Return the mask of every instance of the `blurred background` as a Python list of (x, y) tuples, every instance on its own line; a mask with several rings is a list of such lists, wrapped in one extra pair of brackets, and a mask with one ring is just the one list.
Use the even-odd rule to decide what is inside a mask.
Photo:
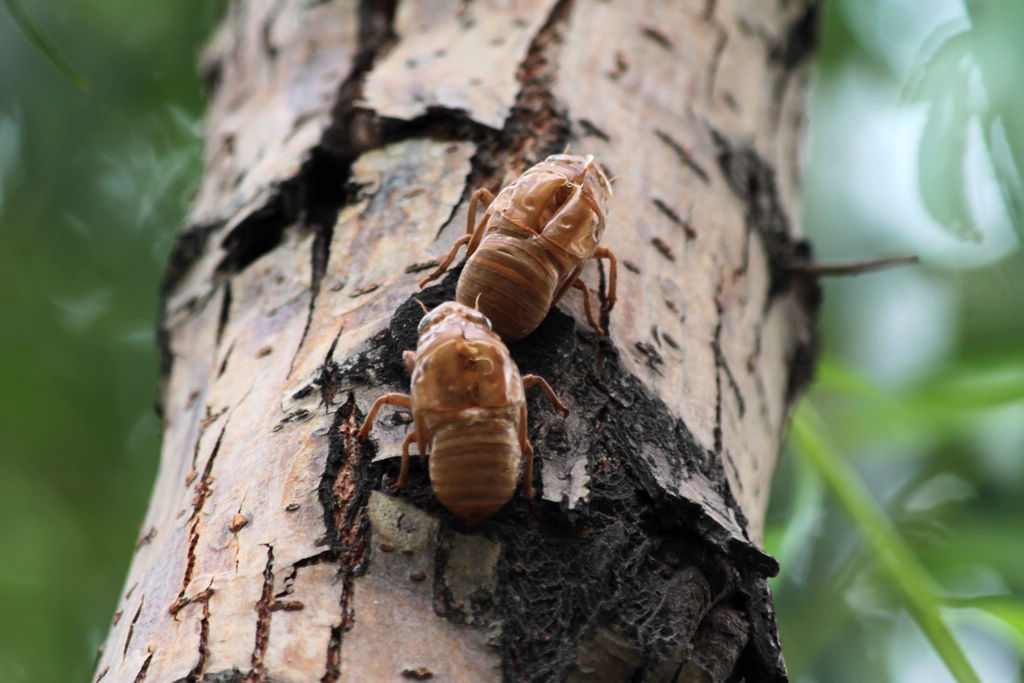
[(96, 650), (109, 628), (155, 475), (159, 448), (159, 420), (153, 408), (157, 398), (158, 360), (154, 334), (161, 278), (192, 187), (200, 172), (198, 127), (203, 96), (196, 72), (198, 49), (219, 14), (218, 3), (201, 0), (143, 3), (132, 0), (54, 0), (18, 1), (92, 87), (88, 94), (59, 74), (43, 53), (32, 47), (12, 19), (8, 0), (0, 9), (0, 682), (91, 681)]
[(1021, 172), (1024, 156), (1024, 6), (1020, 0), (826, 0), (812, 101), (806, 163), (803, 225), (823, 262), (904, 252), (919, 254), (922, 265), (824, 281), (823, 354), (816, 382), (798, 411), (773, 489), (766, 543), (783, 568), (773, 585), (784, 653), (794, 681), (895, 681), (936, 683), (971, 679), (969, 671), (956, 670), (959, 649), (982, 681), (1023, 681), (1024, 631), (1024, 271)]
[[(786, 658), (794, 681), (969, 681), (971, 669), (985, 681), (1024, 681), (1024, 256), (1020, 247), (1024, 150), (1024, 4), (1017, 0), (826, 0), (811, 109), (803, 223), (822, 261), (902, 253), (920, 254), (922, 265), (824, 281), (823, 356), (817, 382), (796, 413), (794, 429), (776, 480), (765, 541), (784, 567), (773, 585)], [(199, 172), (201, 95), (195, 56), (224, 3), (198, 0), (142, 4), (128, 0), (5, 0), (0, 14), (0, 515), (0, 682), (90, 680), (95, 654), (109, 626), (155, 474), (158, 454), (156, 321), (161, 274)], [(92, 86), (88, 94), (60, 74), (11, 19), (21, 6)]]

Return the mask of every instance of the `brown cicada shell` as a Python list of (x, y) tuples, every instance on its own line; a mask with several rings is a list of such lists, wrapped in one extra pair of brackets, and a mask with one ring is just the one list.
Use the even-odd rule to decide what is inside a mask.
[[(476, 306), (492, 321), (495, 331), (507, 342), (518, 340), (533, 331), (571, 286), (583, 291), (586, 315), (591, 325), (600, 332), (601, 328), (591, 311), (589, 291), (578, 276), (588, 258), (606, 258), (609, 262), (609, 282), (602, 312), (610, 311), (615, 302), (616, 259), (608, 249), (597, 246), (604, 229), (608, 202), (612, 194), (610, 182), (601, 168), (592, 158), (562, 154), (550, 156), (527, 170), (495, 196), (482, 187), (470, 199), (466, 234), (459, 239), (435, 271), (420, 283), (421, 287), (443, 274), (461, 246), (466, 243), (468, 260), (458, 281), (456, 299), (463, 304)], [(483, 200), (487, 208), (480, 222), (476, 223), (476, 203)]]
[(532, 478), (533, 450), (526, 433), (527, 417), (524, 389), (539, 384), (557, 410), (569, 414), (545, 380), (532, 374), (522, 378), (504, 343), (493, 332), (489, 320), (480, 312), (457, 302), (445, 302), (423, 317), (419, 326), (419, 338), (416, 351), (406, 351), (403, 358), (412, 378), (410, 394), (389, 393), (375, 400), (357, 436), (364, 440), (380, 407), (386, 404), (411, 409), (415, 425), (403, 441), (401, 468), (396, 487), (403, 487), (407, 480), (410, 443), (416, 440), (421, 456), (429, 455), (429, 475), (437, 499), (455, 515), (469, 524), (479, 524), (512, 499), (519, 479), (521, 459), (525, 455), (523, 494), (528, 499), (533, 497)]

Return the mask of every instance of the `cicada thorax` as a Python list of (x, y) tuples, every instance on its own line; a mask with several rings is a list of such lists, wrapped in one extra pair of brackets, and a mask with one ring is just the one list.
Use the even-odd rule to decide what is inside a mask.
[(469, 408), (500, 409), (523, 401), (522, 380), (504, 345), (498, 340), (458, 338), (440, 340), (418, 351), (412, 378), (411, 396), (418, 409), (429, 412), (454, 413)]
[(506, 341), (518, 340), (534, 330), (577, 277), (583, 265), (594, 253), (604, 229), (606, 206), (611, 190), (603, 171), (589, 159), (566, 155), (555, 155), (529, 169), (496, 196), (484, 215), (485, 236), (468, 260), (457, 286), (456, 299), (465, 305), (476, 306), (491, 320), (495, 330)]
[(522, 449), (519, 439), (519, 422), (522, 411), (521, 404), (500, 409), (476, 409), (444, 414), (424, 415), (426, 422), (436, 422), (429, 428), (432, 434), (429, 458), (429, 473), (436, 498), (451, 512), (469, 524), (477, 524), (489, 517), (511, 500), (515, 493), (521, 470)]

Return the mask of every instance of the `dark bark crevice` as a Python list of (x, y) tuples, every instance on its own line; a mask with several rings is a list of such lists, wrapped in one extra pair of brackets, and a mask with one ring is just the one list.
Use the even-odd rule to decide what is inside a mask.
[(795, 238), (777, 189), (774, 170), (752, 147), (735, 145), (722, 133), (712, 127), (710, 131), (716, 149), (719, 168), (729, 186), (735, 195), (744, 202), (746, 210), (746, 227), (760, 236), (769, 261), (770, 282), (768, 301), (791, 288), (798, 276), (786, 265), (797, 260), (809, 261), (811, 257), (811, 245), (807, 240)]
[[(813, 324), (823, 295), (819, 283), (814, 273), (799, 272), (789, 267), (792, 262), (812, 262), (812, 249), (808, 240), (795, 237), (779, 196), (773, 168), (750, 147), (735, 146), (719, 131), (711, 129), (712, 138), (718, 153), (719, 167), (730, 188), (746, 205), (746, 228), (759, 236), (768, 259), (770, 284), (764, 307), (765, 312), (776, 298), (785, 293), (793, 291)], [(790, 365), (785, 397), (787, 404), (792, 404), (813, 376), (820, 340), (814, 325), (809, 323), (806, 330), (806, 336), (799, 341)]]
[[(379, 479), (380, 466), (372, 464), (372, 458), (364, 457), (363, 446), (356, 441), (355, 436), (363, 416), (357, 409), (353, 395), (349, 393), (347, 400), (337, 410), (330, 430), (328, 460), (317, 492), (323, 509), (326, 532), (320, 543), (328, 547), (324, 554), (309, 559), (310, 563), (319, 562), (320, 558), (337, 563), (339, 578), (342, 584), (338, 622), (332, 627), (325, 658), (325, 673), (321, 680), (325, 683), (336, 681), (340, 678), (340, 658), (344, 634), (352, 627), (353, 617), (350, 607), (355, 577), (366, 572), (366, 553), (370, 529), (367, 513), (367, 506), (371, 490)], [(337, 388), (332, 374), (325, 390), (333, 394)]]
[(710, 176), (701, 164), (694, 159), (691, 150), (686, 146), (674, 139), (667, 133), (661, 130), (655, 129), (655, 136), (672, 150), (676, 155), (682, 165), (688, 168), (706, 185), (710, 185)]
[(143, 608), (145, 600), (144, 594), (140, 599), (139, 605), (131, 621), (122, 651), (122, 656), (126, 655), (132, 639), (135, 626), (138, 620)]
[[(229, 320), (232, 297), (231, 281), (226, 281), (223, 286), (223, 291), (215, 339), (218, 348), (223, 338), (223, 335)], [(225, 355), (225, 359), (221, 366), (220, 373), (222, 374), (227, 362), (227, 359), (230, 355), (230, 349), (229, 353)]]
[(281, 243), (286, 228), (294, 222), (297, 216), (297, 183), (287, 182), (263, 206), (247, 215), (232, 228), (228, 232), (221, 240), (220, 246), (225, 252), (215, 270), (216, 275), (223, 278), (240, 272), (264, 255), (270, 252)]
[(771, 46), (768, 59), (779, 64), (784, 72), (791, 72), (812, 57), (819, 43), (821, 26), (820, 17), (820, 6), (816, 3), (809, 3), (798, 17), (785, 28), (784, 36), (778, 43)]
[[(347, 135), (358, 128), (366, 113), (354, 106), (360, 95), (362, 82), (376, 58), (395, 39), (391, 28), (396, 1), (361, 0), (359, 7), (358, 45), (351, 72), (340, 88), (332, 123), (318, 147), (314, 148), (296, 176), (270, 188), (270, 194), (262, 205), (242, 216), (220, 240), (220, 246), (225, 252), (215, 269), (214, 282), (230, 278), (278, 246), (290, 228), (311, 229), (316, 232), (311, 257), (312, 273), (310, 310), (311, 314), (326, 266), (333, 227), (338, 211), (353, 199), (346, 187), (352, 161), (362, 152), (380, 145), (375, 136)], [(161, 311), (166, 312), (167, 299), (198, 259), (209, 247), (210, 238), (223, 230), (226, 226), (219, 224), (187, 226), (182, 232), (172, 253), (162, 289)], [(161, 352), (161, 377), (168, 378), (173, 362), (168, 331), (162, 324), (157, 336)], [(344, 131), (345, 144), (337, 146), (338, 130)]]
[[(187, 227), (179, 233), (169, 258), (161, 289), (164, 294), (174, 290), (191, 267), (206, 250), (209, 238), (220, 226), (220, 224), (201, 224)], [(165, 310), (165, 301), (161, 301), (161, 311)]]
[(147, 656), (140, 668), (134, 680), (134, 683), (142, 683), (147, 677), (149, 667), (153, 658), (153, 654), (151, 651)]
[(262, 683), (267, 679), (266, 669), (264, 659), (270, 636), (271, 616), (272, 609), (275, 602), (273, 594), (274, 576), (274, 546), (267, 544), (267, 558), (263, 574), (263, 585), (261, 591), (261, 596), (254, 606), (257, 616), (254, 648), (251, 657), (251, 667), (246, 680)]
[(696, 238), (697, 234), (692, 222), (688, 219), (682, 219), (676, 211), (662, 200), (656, 197), (651, 200), (655, 208), (679, 228), (683, 230), (687, 240), (692, 240)]
[(723, 325), (722, 291), (723, 284), (720, 278), (716, 284), (713, 297), (716, 313), (716, 323), (712, 334), (711, 347), (715, 361), (715, 426), (713, 432), (715, 454), (720, 459), (724, 458), (723, 449), (723, 440), (722, 421), (723, 399), (721, 372), (721, 365), (723, 357), (721, 346), (721, 337)]
[(812, 57), (819, 40), (820, 26), (819, 5), (811, 2), (795, 20), (785, 27), (784, 34), (780, 40), (768, 42), (768, 61), (778, 68), (772, 87), (772, 97), (770, 101), (772, 106), (771, 121), (773, 130), (778, 128), (782, 102), (789, 83), (800, 67)]
[(207, 589), (204, 593), (200, 595), (202, 606), (202, 613), (200, 621), (200, 627), (198, 651), (198, 657), (196, 663), (185, 679), (190, 683), (205, 679), (203, 674), (209, 657), (209, 633), (210, 611), (209, 599), (212, 594), (212, 589)]
[(188, 523), (188, 540), (186, 548), (186, 564), (177, 598), (173, 604), (168, 608), (169, 613), (175, 617), (181, 609), (192, 602), (207, 601), (213, 589), (208, 588), (197, 596), (191, 597), (186, 595), (188, 587), (191, 582), (196, 560), (196, 550), (200, 536), (198, 528), (203, 507), (211, 492), (211, 485), (213, 481), (211, 475), (213, 466), (220, 448), (229, 420), (225, 420), (212, 451), (196, 484), (196, 491), (192, 501), (193, 511)]

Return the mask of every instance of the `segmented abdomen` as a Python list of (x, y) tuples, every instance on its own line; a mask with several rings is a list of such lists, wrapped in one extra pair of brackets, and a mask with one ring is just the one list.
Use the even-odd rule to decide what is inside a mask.
[(453, 422), (438, 426), (433, 437), (429, 459), (430, 477), (435, 494), (439, 501), (456, 516), (470, 524), (480, 523), (506, 504), (513, 496), (518, 482), (521, 454), (515, 421), (508, 416)]
[(471, 307), (477, 306), (492, 322), (493, 328), (506, 342), (520, 339), (537, 327), (547, 314), (555, 291), (559, 284), (559, 272), (550, 254), (532, 239), (498, 232), (489, 233), (468, 261), (458, 281), (456, 297), (459, 302)]

